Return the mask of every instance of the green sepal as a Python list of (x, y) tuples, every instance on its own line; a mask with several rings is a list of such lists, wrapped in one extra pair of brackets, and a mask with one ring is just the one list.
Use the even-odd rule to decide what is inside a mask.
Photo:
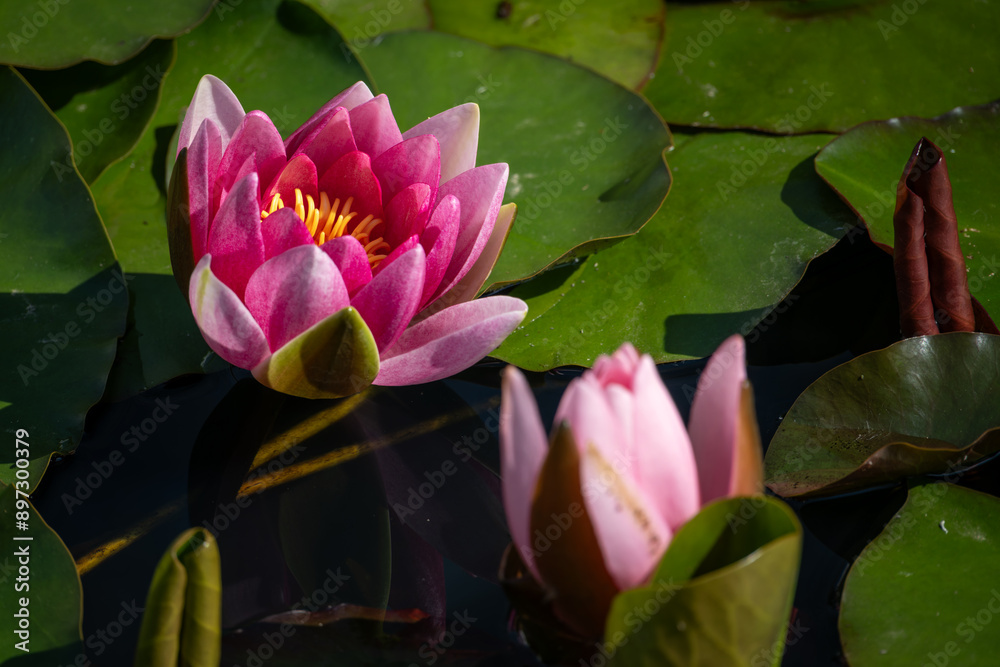
[(262, 384), (283, 393), (306, 398), (337, 398), (356, 394), (371, 385), (379, 371), (379, 353), (373, 335), (356, 309), (348, 306), (324, 319), (290, 341), (270, 357), (253, 369), (253, 374)]

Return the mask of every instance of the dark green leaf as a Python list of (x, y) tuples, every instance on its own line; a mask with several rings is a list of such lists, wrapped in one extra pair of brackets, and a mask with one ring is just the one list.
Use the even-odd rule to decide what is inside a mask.
[[(0, 581), (6, 591), (0, 598), (0, 613), (4, 617), (8, 635), (0, 647), (0, 663), (20, 657), (13, 665), (70, 664), (82, 650), (80, 627), (82, 602), (81, 584), (73, 558), (59, 537), (49, 527), (26, 498), (24, 491), (0, 483), (0, 538), (7, 546), (0, 564), (3, 574)], [(23, 520), (27, 528), (19, 528)], [(27, 574), (20, 570), (22, 566), (28, 570)], [(19, 630), (27, 631), (22, 635), (17, 634)]]
[(1000, 66), (1000, 13), (975, 0), (957, 0), (949, 3), (888, 0), (847, 0), (803, 3), (791, 0), (747, 1), (739, 2), (668, 3), (666, 37), (657, 73), (644, 92), (669, 123), (713, 127), (745, 127), (780, 133), (843, 130), (868, 119), (908, 115), (936, 115), (962, 104), (983, 104), (998, 97), (1000, 90), (995, 74)]
[(621, 592), (614, 600), (605, 631), (606, 651), (613, 654), (612, 664), (633, 667), (672, 665), (690, 667), (779, 665), (797, 577), (802, 539), (801, 526), (786, 504), (766, 496), (724, 499), (705, 508), (678, 531), (648, 586)]
[(23, 74), (67, 129), (73, 142), (72, 157), (68, 152), (61, 164), (52, 167), (62, 174), (69, 174), (74, 162), (86, 182), (92, 183), (107, 166), (130, 151), (144, 131), (156, 108), (160, 93), (160, 83), (172, 64), (175, 54), (173, 41), (156, 40), (137, 56), (121, 65), (106, 66), (91, 62), (56, 71), (23, 70)]
[(653, 214), (664, 198), (670, 178), (660, 152), (671, 143), (669, 133), (653, 110), (637, 95), (586, 70), (554, 58), (515, 48), (492, 48), (479, 43), (439, 33), (416, 32), (390, 35), (361, 54), (381, 92), (387, 93), (400, 126), (406, 128), (448, 108), (466, 102), (478, 102), (482, 113), (477, 164), (505, 162), (511, 166), (506, 198), (518, 204), (518, 214), (504, 250), (488, 282), (505, 283), (533, 275), (557, 261), (635, 233)]
[(663, 34), (664, 6), (662, 0), (631, 0), (608, 3), (575, 1), (556, 3), (537, 0), (521, 0), (517, 2), (469, 2), (461, 0), (431, 0), (429, 4), (435, 30), (467, 37), (495, 46), (521, 46), (552, 54), (588, 67), (629, 87), (637, 87), (646, 82), (655, 66)]
[(905, 504), (885, 528), (857, 558), (847, 577), (841, 602), (839, 626), (845, 655), (853, 667), (880, 665), (957, 665), (972, 667), (995, 665), (1000, 645), (1000, 635), (994, 627), (1000, 608), (1000, 596), (995, 575), (1000, 553), (1000, 532), (996, 519), (1000, 506), (998, 498), (949, 484), (937, 483), (912, 488)]
[[(135, 55), (155, 37), (171, 37), (185, 32), (207, 16), (215, 0), (177, 0), (167, 3), (133, 3), (122, 0), (92, 0), (88, 2), (77, 2), (73, 0), (11, 0), (0, 5), (0, 25), (4, 25), (6, 34), (0, 42), (0, 63), (37, 68), (58, 69), (87, 60), (108, 64), (120, 63)], [(221, 0), (211, 20), (222, 21), (232, 16), (232, 6), (240, 3), (235, 0)]]
[(771, 442), (764, 460), (767, 487), (784, 496), (804, 496), (836, 494), (919, 474), (945, 471), (960, 467), (1000, 449), (1000, 337), (985, 334), (951, 333), (906, 339), (882, 350), (865, 354), (831, 370), (809, 387), (792, 406)]
[(698, 135), (667, 154), (673, 177), (671, 196), (654, 217), (636, 236), (596, 253), (576, 267), (552, 272), (512, 291), (530, 305), (526, 321), (494, 354), (502, 359), (534, 371), (567, 364), (590, 365), (600, 353), (611, 353), (627, 340), (659, 362), (708, 355), (733, 332), (747, 333), (797, 284), (810, 260), (829, 249), (849, 228), (854, 219), (812, 170), (812, 157), (825, 141), (826, 135), (777, 138), (740, 133)]
[(424, 0), (301, 0), (338, 28), (346, 43), (359, 52), (371, 45), (372, 40), (384, 33), (413, 29), (429, 28), (431, 23), (430, 13)]
[[(0, 383), (0, 406), (8, 428), (25, 428), (32, 436), (30, 483), (37, 484), (52, 452), (72, 451), (81, 438), (86, 412), (102, 395), (119, 337), (124, 329), (127, 297), (123, 278), (89, 192), (74, 168), (65, 173), (53, 168), (70, 150), (66, 131), (13, 69), (1, 68), (0, 73), (0, 183), (4, 204), (0, 214), (0, 291), (0, 332), (9, 362)], [(13, 451), (8, 447), (0, 458), (0, 481), (10, 483), (14, 478)]]

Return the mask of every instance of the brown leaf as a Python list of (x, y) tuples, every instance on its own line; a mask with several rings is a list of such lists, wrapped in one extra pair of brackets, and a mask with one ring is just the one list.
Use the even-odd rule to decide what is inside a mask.
[(897, 203), (894, 218), (894, 263), (900, 306), (900, 326), (904, 337), (955, 331), (976, 331), (976, 321), (966, 277), (967, 270), (959, 241), (957, 219), (954, 210), (951, 185), (944, 156), (938, 147), (924, 137), (920, 139), (905, 167), (897, 189)]

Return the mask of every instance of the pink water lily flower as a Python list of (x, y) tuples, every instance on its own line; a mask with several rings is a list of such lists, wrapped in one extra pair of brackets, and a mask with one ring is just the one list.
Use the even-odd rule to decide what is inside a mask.
[(646, 584), (676, 531), (706, 504), (718, 498), (762, 493), (762, 465), (759, 439), (744, 362), (744, 341), (738, 334), (723, 342), (700, 376), (687, 430), (649, 355), (641, 355), (627, 342), (612, 357), (600, 356), (592, 369), (570, 383), (558, 407), (551, 441), (546, 436), (534, 397), (522, 373), (509, 366), (503, 380), (500, 432), (503, 498), (514, 545), (527, 570), (548, 593), (556, 615), (582, 637), (601, 637), (612, 599), (619, 591)]
[(474, 103), (447, 110), (401, 133), (384, 94), (375, 97), (361, 81), (338, 94), (285, 140), (262, 111), (245, 112), (233, 92), (217, 78), (207, 75), (200, 81), (179, 131), (177, 162), (172, 176), (168, 219), (173, 270), (186, 289), (196, 322), (210, 347), (231, 364), (251, 370), (259, 382), (285, 393), (312, 398), (344, 396), (371, 385), (406, 385), (436, 380), (465, 369), (493, 350), (524, 319), (526, 304), (504, 295), (474, 300), (498, 257), (515, 214), (514, 205), (501, 206), (508, 173), (507, 164), (475, 166), (480, 112)]

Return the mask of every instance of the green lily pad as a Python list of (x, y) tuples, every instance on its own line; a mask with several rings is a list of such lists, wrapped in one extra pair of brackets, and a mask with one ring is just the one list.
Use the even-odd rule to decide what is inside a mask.
[(380, 91), (387, 94), (400, 127), (410, 127), (436, 113), (464, 102), (477, 102), (482, 111), (477, 164), (505, 162), (511, 166), (505, 198), (518, 204), (518, 213), (504, 249), (487, 283), (506, 283), (530, 276), (557, 262), (635, 233), (656, 211), (668, 190), (669, 174), (660, 154), (672, 141), (662, 121), (641, 97), (587, 70), (555, 58), (512, 47), (496, 48), (442, 33), (416, 32), (386, 35), (380, 43), (365, 50), (361, 55)]
[(612, 657), (609, 664), (636, 667), (668, 665), (713, 667), (780, 664), (801, 554), (802, 530), (793, 512), (784, 503), (765, 496), (725, 499), (709, 505), (677, 531), (649, 585), (620, 593), (613, 602), (606, 625), (604, 652)]
[(88, 62), (64, 70), (50, 71), (24, 70), (22, 73), (65, 126), (73, 140), (73, 153), (66, 155), (62, 163), (53, 163), (53, 169), (60, 175), (72, 174), (74, 162), (86, 182), (92, 183), (107, 166), (130, 151), (152, 117), (159, 99), (160, 83), (173, 62), (175, 51), (173, 41), (156, 40), (133, 59), (121, 65), (109, 66)]
[(1000, 227), (1000, 199), (995, 194), (994, 162), (1000, 148), (1000, 103), (982, 106), (958, 108), (935, 119), (905, 118), (863, 124), (830, 143), (816, 157), (816, 170), (866, 222), (873, 240), (888, 250), (894, 245), (893, 220), (897, 183), (913, 148), (923, 135), (942, 148), (953, 189), (954, 205), (959, 224), (959, 236), (968, 269), (968, 280), (971, 293), (982, 304), (995, 320), (1000, 320)]
[(666, 36), (657, 73), (644, 92), (668, 122), (695, 126), (755, 128), (773, 132), (841, 131), (868, 119), (908, 115), (933, 116), (963, 104), (983, 104), (1000, 96), (996, 73), (1000, 67), (1000, 42), (994, 38), (1000, 28), (1000, 14), (973, 0), (938, 2), (886, 0), (839, 0), (806, 3), (788, 0), (668, 4)]
[[(22, 428), (32, 435), (30, 483), (37, 484), (52, 453), (71, 451), (81, 439), (86, 412), (100, 399), (125, 321), (127, 298), (122, 276), (89, 192), (76, 171), (61, 175), (51, 167), (71, 150), (67, 133), (23, 79), (9, 67), (0, 71), (0, 142), (5, 147), (0, 156), (0, 184), (4, 205), (0, 213), (0, 292), (0, 334), (9, 362), (0, 383), (3, 419), (10, 429)], [(0, 482), (14, 481), (13, 450), (8, 447), (0, 458)]]
[[(121, 0), (101, 0), (97, 2), (75, 2), (71, 0), (14, 0), (0, 5), (0, 24), (6, 27), (6, 34), (0, 42), (0, 63), (36, 68), (51, 69), (63, 68), (89, 59), (107, 64), (121, 63), (136, 54), (156, 37), (171, 37), (189, 30), (208, 15), (216, 0), (180, 0), (175, 2), (143, 4), (125, 2)], [(225, 20), (227, 12), (240, 0), (221, 0), (214, 10), (220, 20)]]
[(424, 0), (301, 0), (339, 29), (345, 41), (345, 56), (351, 53), (350, 48), (359, 53), (369, 46), (375, 38), (384, 33), (431, 27), (431, 16)]
[(219, 664), (220, 650), (222, 586), (219, 550), (215, 540), (210, 532), (200, 528), (191, 528), (180, 535), (170, 546), (158, 564), (153, 576), (146, 602), (136, 656), (136, 664), (152, 667), (173, 667), (179, 663), (196, 667), (214, 667)]
[(516, 0), (512, 2), (470, 2), (459, 0), (430, 0), (429, 4), (435, 30), (470, 38), (495, 46), (521, 46), (558, 56), (585, 66), (629, 87), (636, 88), (645, 83), (655, 68), (664, 29), (664, 3), (660, 0), (630, 0), (611, 3), (572, 1), (557, 3), (534, 0)]
[[(42, 519), (26, 496), (26, 490), (0, 484), (0, 537), (7, 546), (0, 564), (0, 583), (6, 590), (6, 594), (0, 597), (0, 613), (5, 619), (8, 637), (0, 646), (0, 662), (22, 658), (13, 664), (71, 664), (83, 647), (80, 627), (82, 610), (82, 588), (73, 558), (60, 538)], [(16, 634), (23, 629), (26, 635)]]
[(959, 665), (973, 667), (994, 665), (1000, 646), (1000, 635), (994, 627), (1000, 608), (1000, 596), (995, 575), (1000, 552), (1000, 528), (996, 522), (1000, 501), (995, 497), (950, 484), (937, 483), (911, 488), (906, 503), (856, 560), (847, 577), (841, 602), (839, 625), (844, 652), (853, 667), (909, 665)]
[[(165, 290), (178, 291), (171, 275), (166, 226), (166, 172), (172, 136), (201, 76), (210, 72), (221, 78), (234, 90), (246, 110), (259, 109), (267, 113), (285, 136), (295, 129), (332, 96), (365, 76), (360, 66), (344, 61), (337, 32), (306, 6), (293, 2), (282, 4), (277, 0), (243, 0), (221, 21), (209, 20), (177, 41), (177, 60), (163, 82), (158, 111), (136, 146), (124, 160), (110, 166), (93, 184), (94, 195), (125, 271), (139, 275), (132, 286), (133, 305), (129, 337), (140, 358), (122, 359), (132, 367), (132, 373), (120, 373), (119, 391), (131, 394), (180, 374), (200, 370), (210, 353), (195, 325), (185, 295), (162, 301)], [(136, 384), (136, 368), (141, 375), (141, 383)]]
[(599, 354), (612, 352), (627, 340), (659, 362), (707, 356), (732, 332), (749, 333), (790, 291), (802, 276), (809, 261), (832, 247), (855, 221), (849, 212), (812, 170), (812, 156), (826, 141), (827, 135), (775, 137), (735, 133), (696, 135), (668, 154), (674, 184), (667, 202), (638, 234), (612, 247), (597, 252), (575, 267), (554, 271), (511, 291), (529, 304), (527, 320), (494, 353), (495, 357), (535, 371), (567, 364), (590, 365)]
[(788, 413), (771, 442), (765, 458), (766, 485), (781, 496), (815, 496), (841, 493), (920, 474), (942, 472), (964, 466), (1000, 449), (1000, 336), (958, 332), (906, 339), (882, 350), (865, 354), (829, 371), (802, 393)]

